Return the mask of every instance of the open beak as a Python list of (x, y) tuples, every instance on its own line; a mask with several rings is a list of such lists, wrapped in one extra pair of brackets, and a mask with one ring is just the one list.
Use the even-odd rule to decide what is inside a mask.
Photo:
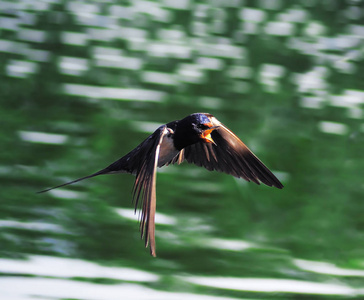
[(219, 127), (220, 126), (214, 126), (212, 127), (211, 127), (202, 132), (201, 136), (199, 137), (203, 138), (201, 139), (208, 143), (212, 143), (216, 145), (217, 146), (215, 142), (214, 141), (211, 136), (211, 132)]

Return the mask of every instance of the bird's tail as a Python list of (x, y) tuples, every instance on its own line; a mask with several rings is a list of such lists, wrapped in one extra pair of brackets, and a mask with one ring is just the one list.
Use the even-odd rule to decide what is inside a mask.
[(38, 193), (42, 193), (47, 192), (51, 190), (75, 183), (81, 181), (85, 179), (91, 178), (96, 176), (110, 173), (110, 169), (109, 171), (106, 167), (105, 169), (103, 169), (90, 175), (83, 177), (77, 179), (69, 182), (64, 183), (60, 185), (53, 187), (37, 192)]
[(53, 187), (37, 192), (38, 193), (43, 193), (58, 188), (68, 185), (90, 178), (100, 175), (109, 174), (124, 173), (128, 173), (135, 174), (135, 171), (136, 167), (133, 167), (133, 163), (135, 163), (133, 159), (133, 153), (135, 150), (134, 150), (123, 157), (114, 162), (105, 168), (90, 175), (83, 177), (77, 179), (57, 186)]

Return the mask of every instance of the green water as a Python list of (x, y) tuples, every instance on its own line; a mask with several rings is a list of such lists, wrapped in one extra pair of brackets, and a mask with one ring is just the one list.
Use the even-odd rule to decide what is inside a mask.
[[(0, 1), (0, 144), (0, 200), (0, 294), (7, 299), (158, 299), (362, 299), (364, 292), (364, 227), (363, 140), (364, 66), (363, 61), (364, 13), (362, 1), (257, 1), (163, 1), (132, 1), (84, 2), (62, 1), (12, 2)], [(131, 193), (134, 177), (126, 174), (97, 177), (50, 193), (36, 194), (39, 190), (87, 175), (104, 167), (133, 149), (160, 125), (201, 111), (211, 113), (236, 133), (277, 176), (286, 187), (282, 190), (260, 186), (223, 174), (184, 164), (160, 169), (157, 179), (157, 258), (152, 258), (140, 239), (137, 213), (134, 218)]]

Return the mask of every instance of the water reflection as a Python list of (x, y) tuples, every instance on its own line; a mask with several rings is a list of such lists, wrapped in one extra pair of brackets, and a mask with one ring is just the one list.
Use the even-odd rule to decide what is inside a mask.
[(48, 277), (71, 278), (79, 277), (86, 278), (104, 278), (121, 280), (126, 281), (147, 282), (152, 281), (156, 281), (160, 278), (156, 275), (143, 271), (127, 268), (109, 267), (98, 265), (98, 264), (77, 259), (61, 258), (47, 256), (31, 255), (25, 260), (20, 260), (0, 259), (0, 272), (8, 274), (29, 275)]
[[(120, 295), (125, 299), (184, 299), (211, 300), (235, 299), (223, 297), (205, 296), (195, 294), (163, 292), (148, 288), (144, 286), (130, 283), (130, 282), (155, 282), (161, 280), (161, 276), (156, 274), (131, 268), (102, 266), (95, 263), (77, 259), (59, 258), (47, 256), (31, 255), (25, 260), (0, 259), (0, 272), (5, 275), (0, 282), (1, 295), (7, 299), (20, 299), (25, 300), (40, 297), (83, 299), (119, 299)], [(364, 288), (352, 288), (341, 282), (334, 283), (330, 282), (324, 282), (320, 283), (300, 280), (264, 278), (201, 277), (191, 276), (184, 276), (177, 279), (193, 284), (231, 290), (262, 292), (267, 293), (271, 292), (309, 294), (314, 295), (324, 295), (355, 296), (364, 295)], [(359, 271), (339, 268), (327, 263), (315, 262), (310, 262), (302, 260), (294, 260), (300, 268), (315, 272), (345, 276), (364, 276), (364, 271)], [(110, 284), (102, 284), (106, 279)], [(118, 283), (125, 281), (129, 283)], [(36, 276), (31, 278), (28, 276)]]
[[(0, 1), (0, 74), (0, 143), (0, 200), (0, 298), (8, 300), (29, 300), (34, 298), (95, 300), (130, 299), (183, 299), (212, 300), (252, 298), (363, 298), (363, 154), (363, 112), (364, 96), (362, 74), (363, 9), (360, 1), (212, 1), (203, 3), (190, 1), (120, 1), (108, 2), (56, 1)], [(131, 202), (131, 189), (134, 177), (125, 175), (105, 177), (54, 191), (40, 197), (34, 193), (49, 186), (75, 179), (107, 165), (132, 149), (159, 125), (195, 112), (209, 110), (236, 132), (287, 185), (283, 191), (275, 191), (191, 166), (172, 166), (159, 170), (157, 187), (158, 199), (157, 229), (158, 259), (152, 259), (140, 240), (137, 221)]]
[(91, 98), (97, 98), (118, 100), (149, 101), (153, 101), (158, 102), (163, 100), (165, 93), (156, 91), (144, 89), (131, 89), (119, 88), (103, 87), (89, 86), (77, 84), (72, 84), (68, 83), (64, 85), (64, 89), (65, 93), (74, 96), (79, 96)]
[(21, 139), (24, 141), (36, 143), (60, 144), (63, 144), (67, 142), (69, 136), (65, 135), (55, 134), (40, 132), (20, 131), (18, 133)]
[(218, 277), (214, 278), (200, 277), (188, 277), (183, 279), (192, 283), (211, 287), (244, 291), (248, 291), (274, 293), (280, 292), (287, 293), (293, 293), (317, 295), (330, 295), (349, 296), (347, 297), (364, 295), (364, 289), (355, 289), (341, 283), (333, 284), (335, 283), (323, 283), (304, 281), (286, 279), (248, 278), (244, 278)]
[(299, 259), (296, 259), (292, 262), (297, 266), (303, 270), (304, 270), (317, 273), (334, 275), (337, 276), (345, 276), (364, 277), (364, 270), (351, 269), (347, 268), (340, 268), (335, 265), (331, 263), (314, 261), (311, 261)]
[(159, 291), (141, 285), (128, 283), (120, 284), (112, 284), (92, 283), (80, 281), (74, 281), (61, 279), (41, 278), (24, 278), (4, 277), (0, 283), (0, 290), (4, 299), (19, 300), (34, 300), (34, 298), (64, 299), (97, 300), (117, 300), (121, 299), (136, 300), (142, 299), (151, 300), (157, 299), (160, 300), (181, 300), (185, 299), (198, 300), (233, 300), (238, 298), (210, 296), (188, 293), (176, 293), (164, 291)]
[[(223, 297), (207, 296), (189, 293), (175, 293), (155, 290), (139, 284), (131, 283), (132, 282), (153, 282), (160, 280), (160, 276), (151, 273), (130, 268), (110, 267), (103, 266), (81, 260), (32, 255), (26, 260), (22, 260), (0, 259), (0, 273), (7, 274), (0, 279), (0, 291), (3, 298), (10, 300), (25, 300), (37, 298), (82, 299), (108, 300), (117, 299), (167, 299), (224, 300), (235, 299), (228, 297)], [(109, 284), (104, 284), (103, 281), (109, 281)], [(125, 281), (129, 283), (119, 283), (119, 281)]]

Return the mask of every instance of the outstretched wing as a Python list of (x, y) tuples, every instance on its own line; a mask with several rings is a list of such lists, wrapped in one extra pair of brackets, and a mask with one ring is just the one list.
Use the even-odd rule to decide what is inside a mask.
[(135, 212), (137, 209), (140, 198), (141, 200), (141, 216), (140, 225), (141, 237), (145, 239), (145, 246), (147, 247), (149, 242), (151, 256), (156, 256), (155, 229), (156, 194), (156, 173), (160, 151), (160, 147), (164, 136), (168, 133), (167, 126), (163, 125), (154, 133), (150, 143), (151, 143), (146, 151), (141, 151), (144, 153), (138, 153), (138, 157), (132, 157), (139, 160), (139, 165), (136, 171), (136, 178), (133, 190), (133, 199), (135, 203)]
[(168, 133), (167, 126), (163, 125), (132, 151), (127, 154), (107, 167), (90, 175), (38, 192), (41, 193), (54, 189), (78, 182), (82, 180), (105, 174), (128, 173), (136, 175), (136, 178), (133, 190), (133, 200), (135, 204), (135, 211), (136, 211), (141, 198), (141, 215), (140, 226), (141, 236), (145, 238), (145, 246), (150, 245), (150, 251), (153, 256), (156, 256), (155, 243), (155, 221), (156, 199), (156, 172), (160, 150), (160, 146), (164, 136)]
[(211, 124), (219, 127), (210, 133), (215, 144), (210, 143), (206, 143), (202, 141), (187, 147), (181, 150), (178, 156), (173, 159), (171, 163), (180, 162), (184, 160), (195, 165), (202, 166), (211, 171), (215, 170), (229, 174), (239, 178), (242, 178), (248, 181), (252, 181), (258, 184), (261, 182), (269, 186), (273, 186), (280, 189), (284, 187), (276, 177), (244, 143), (231, 131), (214, 117), (210, 114)]

